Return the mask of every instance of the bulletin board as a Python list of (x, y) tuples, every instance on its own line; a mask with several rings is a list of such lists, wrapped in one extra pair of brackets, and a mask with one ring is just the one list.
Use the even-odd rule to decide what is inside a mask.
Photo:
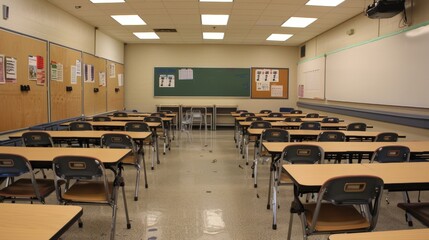
[(190, 68), (184, 67), (154, 67), (154, 96), (218, 96), (241, 97), (249, 97), (250, 93), (250, 68), (206, 68), (194, 67)]
[(107, 111), (107, 105), (106, 101), (107, 97), (107, 85), (106, 60), (92, 55), (87, 53), (83, 53), (82, 70), (82, 77), (84, 88), (84, 115), (94, 115), (99, 113), (103, 113)]
[(51, 107), (51, 120), (54, 121), (80, 116), (83, 112), (82, 99), (82, 76), (81, 71), (82, 55), (81, 51), (76, 50), (52, 43), (50, 43), (50, 85)]
[(123, 64), (121, 64), (111, 61), (107, 60), (107, 71), (106, 75), (107, 81), (107, 111), (120, 110), (124, 109), (124, 68)]
[(15, 129), (24, 128), (43, 123), (48, 122), (47, 84), (46, 80), (47, 42), (42, 40), (0, 29), (0, 107), (1, 111), (0, 118), (0, 131), (5, 131)]
[(289, 85), (289, 68), (279, 68), (257, 67), (251, 67), (251, 81), (252, 85), (251, 94), (251, 98), (256, 99), (288, 99)]

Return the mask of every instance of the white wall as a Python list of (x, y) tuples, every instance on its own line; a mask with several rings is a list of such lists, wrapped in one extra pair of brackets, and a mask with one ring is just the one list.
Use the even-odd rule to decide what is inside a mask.
[[(270, 109), (278, 111), (280, 107), (294, 107), (297, 99), (296, 92), (296, 68), (298, 59), (296, 53), (298, 49), (294, 47), (271, 46), (227, 45), (179, 45), (145, 44), (128, 44), (125, 48), (125, 62), (126, 66), (125, 71), (125, 97), (125, 105), (127, 109), (137, 109), (141, 111), (154, 111), (156, 105), (163, 104), (183, 104), (187, 105), (192, 104), (206, 104), (210, 105), (231, 104), (237, 105), (242, 109), (247, 109), (250, 111), (258, 111), (262, 109)], [(154, 97), (154, 67), (235, 67), (239, 68), (262, 67), (268, 67), (289, 68), (290, 72), (289, 79), (289, 99), (275, 100), (221, 97)]]
[[(95, 44), (95, 28), (53, 5), (45, 0), (0, 0), (0, 5), (5, 5), (9, 6), (9, 19), (5, 20), (0, 17), (0, 27), (46, 40), (52, 42), (83, 51), (91, 54), (100, 53), (100, 56), (121, 63), (123, 62), (123, 43), (114, 39), (107, 35), (101, 33), (97, 35), (97, 43)], [(96, 53), (94, 45), (99, 46)]]

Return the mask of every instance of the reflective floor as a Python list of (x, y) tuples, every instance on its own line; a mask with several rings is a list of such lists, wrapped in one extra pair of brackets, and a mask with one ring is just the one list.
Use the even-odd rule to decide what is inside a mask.
[[(150, 170), (149, 163), (147, 167), (149, 188), (145, 190), (143, 176), (140, 185), (139, 201), (133, 201), (135, 170), (131, 167), (125, 169), (126, 192), (132, 227), (127, 230), (125, 220), (121, 194), (118, 212), (116, 239), (151, 239), (196, 239), (200, 240), (257, 239), (286, 239), (289, 216), (288, 210), (292, 193), (292, 186), (281, 187), (279, 195), (280, 208), (278, 212), (278, 225), (277, 230), (272, 230), (272, 212), (266, 209), (267, 201), (269, 172), (268, 165), (260, 165), (260, 174), (258, 188), (254, 188), (250, 165), (246, 166), (244, 160), (240, 156), (234, 142), (232, 130), (205, 131), (193, 130), (190, 135), (182, 133), (180, 137), (177, 132), (170, 151), (165, 155), (160, 155), (161, 164), (155, 166), (155, 170)], [(62, 239), (108, 239), (110, 231), (111, 215), (111, 208), (104, 206), (83, 206), (83, 228), (78, 228), (77, 224), (73, 225), (62, 237)], [(381, 212), (376, 230), (401, 229), (408, 229), (403, 212), (395, 206), (402, 198), (401, 193), (389, 193), (390, 205), (383, 201)], [(302, 231), (299, 218), (295, 217), (293, 226), (292, 239), (302, 239)], [(312, 236), (310, 239), (327, 239), (328, 236)], [(55, 204), (54, 195), (47, 200), (48, 204)], [(428, 200), (429, 194), (423, 194), (422, 200)], [(415, 229), (423, 226), (415, 221)]]

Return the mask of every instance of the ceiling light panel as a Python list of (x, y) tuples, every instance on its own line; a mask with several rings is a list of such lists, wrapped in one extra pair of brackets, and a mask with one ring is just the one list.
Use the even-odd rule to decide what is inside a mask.
[(133, 34), (139, 38), (140, 39), (159, 39), (159, 36), (154, 32), (134, 32)]
[(223, 3), (228, 2), (233, 2), (233, 0), (200, 0), (200, 2), (225, 2)]
[(211, 39), (222, 40), (224, 37), (224, 33), (222, 32), (203, 32), (203, 39)]
[(265, 40), (272, 41), (285, 41), (294, 35), (292, 34), (272, 34)]
[(337, 6), (343, 2), (345, 1), (343, 0), (309, 0), (306, 4), (306, 5), (315, 6), (324, 6), (333, 7)]
[(137, 15), (112, 15), (111, 17), (116, 20), (116, 21), (122, 25), (146, 25), (146, 23)]
[(287, 27), (300, 28), (304, 28), (306, 27), (312, 23), (317, 20), (317, 18), (313, 18), (295, 17), (291, 17), (284, 23), (283, 23), (282, 27)]
[(202, 14), (201, 17), (202, 25), (227, 25), (229, 17), (229, 15), (224, 15), (206, 14)]

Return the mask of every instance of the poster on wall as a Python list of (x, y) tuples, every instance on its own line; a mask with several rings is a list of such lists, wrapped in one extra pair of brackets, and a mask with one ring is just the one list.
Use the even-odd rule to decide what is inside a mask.
[(118, 78), (117, 76), (118, 80), (118, 86), (120, 87), (124, 85), (124, 81), (123, 74), (118, 74)]
[(80, 60), (76, 60), (76, 76), (81, 76), (81, 69), (82, 65), (81, 67), (81, 61)]
[(99, 86), (106, 86), (106, 73), (104, 72), (99, 72)]
[(77, 84), (77, 75), (76, 71), (77, 73), (76, 68), (77, 70), (76, 66), (72, 65), (71, 68), (71, 79), (70, 77), (71, 81), (71, 84)]
[(32, 55), (28, 56), (28, 79), (31, 80), (37, 80), (37, 57), (35, 56), (30, 56)]
[(84, 82), (89, 83), (93, 83), (94, 81), (94, 67), (93, 65), (85, 64), (84, 65)]
[(279, 69), (272, 69), (271, 72), (271, 77), (270, 81), (273, 82), (279, 82)]
[(51, 61), (51, 80), (56, 81), (58, 79), (57, 70), (57, 63), (55, 61)]
[(270, 82), (256, 82), (256, 91), (270, 91)]
[(5, 76), (4, 65), (4, 55), (0, 55), (0, 84), (5, 84), (6, 82)]
[(37, 81), (37, 85), (44, 85), (46, 80), (46, 75), (44, 67), (44, 58), (41, 56), (37, 56)]
[(283, 86), (281, 85), (272, 85), (271, 88), (271, 97), (283, 97)]
[(175, 86), (175, 76), (173, 75), (160, 75), (159, 78), (159, 87), (162, 88), (174, 88)]
[(62, 83), (63, 79), (63, 64), (59, 63), (57, 63), (57, 81), (61, 81)]
[(11, 57), (6, 57), (5, 60), (5, 70), (6, 68), (5, 74), (6, 82), (12, 83), (16, 83), (17, 81), (17, 61), (15, 58)]
[(115, 65), (114, 63), (110, 63), (109, 66), (109, 77), (111, 78), (115, 78), (116, 75), (115, 70)]

